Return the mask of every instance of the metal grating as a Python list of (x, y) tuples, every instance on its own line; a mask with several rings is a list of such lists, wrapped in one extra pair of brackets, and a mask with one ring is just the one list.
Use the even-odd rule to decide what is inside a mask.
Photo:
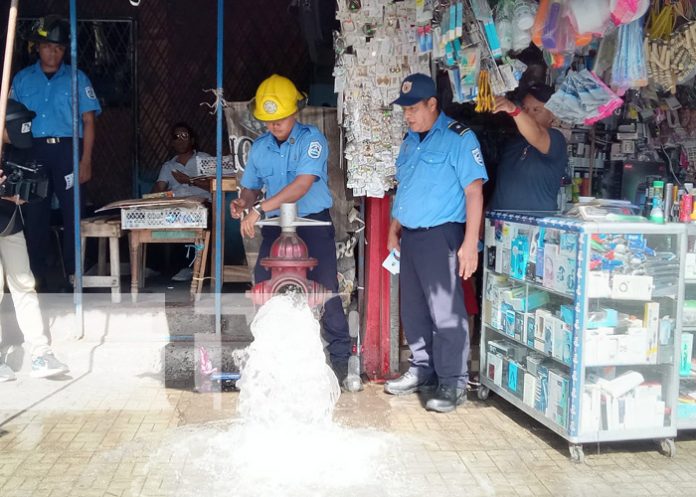
[[(103, 112), (97, 120), (96, 129), (97, 139), (93, 155), (93, 179), (86, 185), (87, 197), (90, 202), (99, 206), (129, 196), (132, 188), (130, 169), (114, 167), (114, 164), (133, 164), (135, 159), (135, 134), (134, 130), (135, 106), (133, 44), (134, 29), (132, 21), (82, 20), (78, 22), (78, 67), (90, 77), (101, 104)], [(37, 57), (31, 43), (26, 41), (37, 18), (22, 18), (18, 20), (13, 66), (15, 73), (36, 62)], [(70, 63), (69, 49), (65, 61)]]

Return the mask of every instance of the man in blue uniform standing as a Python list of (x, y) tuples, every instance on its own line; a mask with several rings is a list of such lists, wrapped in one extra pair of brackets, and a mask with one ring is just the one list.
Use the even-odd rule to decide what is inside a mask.
[(478, 141), (474, 133), (439, 111), (435, 82), (426, 74), (413, 74), (403, 80), (399, 98), (392, 103), (402, 106), (409, 129), (403, 141), (397, 161), (397, 191), (393, 206), (388, 247), (400, 249), (400, 309), (404, 332), (412, 354), (408, 371), (400, 377), (385, 383), (385, 393), (403, 395), (437, 388), (435, 395), (426, 404), (426, 409), (438, 412), (450, 412), (465, 401), (468, 378), (467, 362), (469, 353), (468, 325), (461, 279), (471, 277), (477, 268), (479, 231), (483, 207), (482, 185), (487, 176)]
[(63, 62), (70, 39), (69, 24), (58, 16), (47, 16), (39, 21), (32, 33), (32, 41), (36, 42), (39, 59), (35, 64), (20, 71), (14, 78), (11, 93), (12, 97), (37, 114), (33, 122), (34, 148), (34, 158), (46, 167), (50, 180), (49, 192), (46, 200), (25, 206), (25, 230), (32, 271), (43, 284), (46, 278), (45, 251), (49, 245), (51, 197), (55, 193), (61, 208), (64, 229), (63, 246), (63, 261), (67, 275), (74, 274), (74, 218), (73, 185), (76, 180), (83, 184), (92, 178), (92, 155), (95, 138), (95, 117), (102, 111), (90, 81), (84, 73), (78, 71), (78, 85), (80, 124), (80, 145), (79, 178), (73, 178), (72, 140), (72, 111), (71, 68)]
[[(328, 183), (328, 144), (326, 138), (316, 127), (297, 122), (297, 114), (303, 97), (289, 79), (278, 75), (271, 75), (257, 89), (253, 113), (257, 120), (263, 121), (268, 131), (256, 140), (251, 149), (241, 182), (242, 190), (239, 198), (230, 204), (232, 218), (242, 218), (241, 229), (243, 236), (253, 238), (255, 233), (255, 223), (264, 216), (277, 217), (282, 203), (297, 203), (298, 216), (321, 221), (331, 221), (329, 210), (333, 203)], [(305, 241), (310, 257), (318, 259), (318, 265), (307, 276), (334, 293), (338, 291), (335, 228), (331, 226), (299, 227), (296, 232)], [(322, 324), (332, 367), (342, 387), (346, 377), (351, 344), (346, 317), (339, 296), (325, 302)], [(261, 259), (269, 256), (271, 245), (281, 233), (278, 227), (263, 227), (261, 231), (263, 237), (255, 269), (255, 284), (270, 279), (271, 273), (260, 265)], [(265, 199), (260, 197), (265, 187)]]

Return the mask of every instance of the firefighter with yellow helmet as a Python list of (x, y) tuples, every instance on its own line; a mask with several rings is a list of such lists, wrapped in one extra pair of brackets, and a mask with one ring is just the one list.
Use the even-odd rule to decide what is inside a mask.
[[(274, 74), (262, 82), (257, 90), (253, 107), (253, 116), (264, 123), (267, 131), (255, 141), (250, 151), (241, 183), (242, 190), (238, 199), (231, 202), (230, 209), (232, 217), (242, 219), (241, 230), (243, 236), (253, 238), (255, 233), (255, 222), (264, 217), (277, 217), (282, 203), (296, 203), (299, 217), (331, 222), (329, 209), (332, 205), (332, 198), (328, 183), (328, 146), (326, 137), (316, 127), (298, 122), (297, 115), (304, 98), (290, 79)], [(298, 234), (307, 244), (309, 256), (317, 259), (320, 264), (309, 273), (309, 277), (331, 291), (338, 292), (334, 226), (298, 227)], [(339, 296), (326, 301), (322, 324), (332, 367), (342, 385), (347, 373), (347, 364), (352, 349), (346, 319)], [(255, 284), (270, 279), (271, 273), (258, 262), (269, 255), (272, 243), (281, 234), (278, 227), (265, 226), (261, 229), (262, 240), (255, 269)], [(265, 199), (261, 194), (265, 188)]]

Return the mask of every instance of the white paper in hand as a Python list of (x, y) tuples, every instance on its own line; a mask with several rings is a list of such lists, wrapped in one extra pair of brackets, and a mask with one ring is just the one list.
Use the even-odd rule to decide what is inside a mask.
[(389, 271), (393, 275), (399, 274), (400, 268), (400, 253), (398, 249), (393, 249), (388, 256), (383, 262), (382, 266)]

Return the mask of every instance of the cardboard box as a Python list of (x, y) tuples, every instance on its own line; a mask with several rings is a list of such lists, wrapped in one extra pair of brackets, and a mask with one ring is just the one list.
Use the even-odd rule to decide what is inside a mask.
[(502, 356), (489, 352), (487, 355), (487, 375), (490, 380), (492, 380), (495, 385), (500, 386), (502, 385), (503, 365), (503, 360)]
[(547, 413), (548, 401), (548, 377), (549, 373), (548, 368), (541, 363), (538, 368), (538, 372), (536, 384), (535, 399), (534, 406), (536, 410), (545, 414)]
[(612, 277), (611, 298), (617, 300), (637, 300), (648, 301), (652, 299), (653, 283), (653, 277), (645, 275), (634, 275), (614, 274)]
[(587, 294), (588, 298), (610, 298), (612, 293), (610, 273), (606, 271), (589, 271), (587, 275)]
[(643, 325), (647, 332), (647, 336), (648, 348), (646, 352), (646, 362), (650, 364), (656, 364), (659, 345), (660, 305), (658, 302), (649, 302), (644, 305), (644, 314)]
[(537, 377), (531, 374), (530, 374), (528, 370), (524, 376), (523, 395), (523, 402), (530, 407), (534, 408), (535, 397), (536, 393), (537, 381)]
[(556, 282), (556, 266), (558, 262), (558, 253), (559, 249), (558, 245), (550, 243), (545, 243), (544, 250), (544, 263), (543, 282), (543, 286), (551, 289), (555, 288)]

